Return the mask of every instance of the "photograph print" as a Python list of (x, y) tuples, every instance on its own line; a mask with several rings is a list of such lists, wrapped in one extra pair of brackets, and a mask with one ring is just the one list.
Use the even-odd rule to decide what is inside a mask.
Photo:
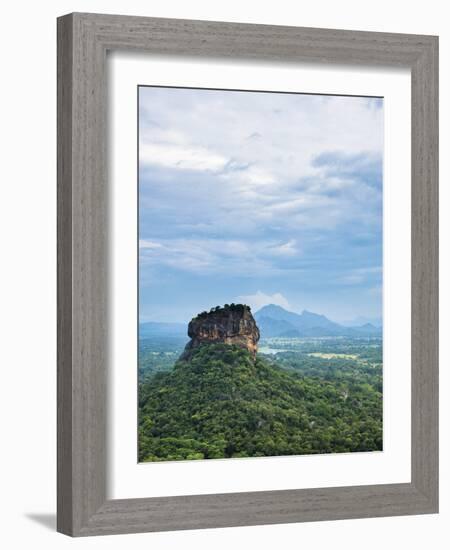
[(139, 245), (138, 342), (138, 461), (145, 462), (244, 458), (383, 451), (383, 341), (382, 337), (383, 245), (383, 98), (370, 97), (148, 86), (138, 86), (138, 241)]

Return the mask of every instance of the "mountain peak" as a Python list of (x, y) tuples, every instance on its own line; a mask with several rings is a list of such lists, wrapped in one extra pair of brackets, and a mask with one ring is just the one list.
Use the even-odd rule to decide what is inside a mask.
[(256, 311), (255, 318), (258, 323), (263, 338), (276, 337), (308, 337), (341, 336), (376, 336), (380, 334), (380, 329), (369, 323), (365, 325), (356, 327), (346, 327), (330, 320), (324, 315), (305, 310), (300, 314), (285, 310), (282, 306), (270, 304)]
[(268, 304), (259, 309), (257, 313), (260, 314), (261, 312), (265, 312), (265, 313), (273, 311), (280, 311), (284, 312), (288, 310), (286, 310), (281, 306), (274, 304)]
[(301, 316), (305, 317), (318, 318), (323, 319), (327, 319), (324, 315), (315, 313), (307, 310), (303, 310), (301, 314)]
[(188, 335), (191, 339), (186, 346), (183, 355), (183, 359), (188, 359), (192, 351), (203, 344), (220, 343), (237, 346), (248, 350), (255, 358), (257, 351), (257, 346), (260, 336), (259, 330), (254, 319), (249, 306), (242, 304), (227, 304), (223, 307), (217, 306), (208, 312), (204, 311), (192, 319), (188, 327)]

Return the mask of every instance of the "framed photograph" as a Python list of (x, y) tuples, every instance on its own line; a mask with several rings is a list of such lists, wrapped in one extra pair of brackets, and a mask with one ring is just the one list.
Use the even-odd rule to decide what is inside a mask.
[(438, 37), (72, 13), (58, 19), (58, 531), (74, 536), (189, 529), (432, 513), (438, 512)]

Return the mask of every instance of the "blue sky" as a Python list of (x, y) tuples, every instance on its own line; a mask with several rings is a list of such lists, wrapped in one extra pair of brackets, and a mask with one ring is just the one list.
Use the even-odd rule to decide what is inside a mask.
[(308, 310), (324, 314), (336, 321), (348, 320), (358, 316), (379, 317), (382, 309), (382, 197), (383, 109), (382, 99), (293, 94), (141, 87), (139, 93), (139, 217), (140, 321), (187, 321), (199, 311), (234, 301), (248, 303), (255, 311), (267, 303), (275, 303), (293, 311)]

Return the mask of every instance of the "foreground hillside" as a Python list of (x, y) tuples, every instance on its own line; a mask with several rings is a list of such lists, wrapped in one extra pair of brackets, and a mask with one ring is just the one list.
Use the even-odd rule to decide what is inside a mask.
[(151, 461), (325, 453), (382, 450), (382, 396), (375, 386), (343, 377), (323, 379), (284, 370), (258, 357), (254, 360), (250, 352), (237, 346), (220, 344), (202, 344), (191, 352), (188, 360), (178, 361), (170, 372), (162, 372), (141, 383), (139, 394), (139, 461)]

